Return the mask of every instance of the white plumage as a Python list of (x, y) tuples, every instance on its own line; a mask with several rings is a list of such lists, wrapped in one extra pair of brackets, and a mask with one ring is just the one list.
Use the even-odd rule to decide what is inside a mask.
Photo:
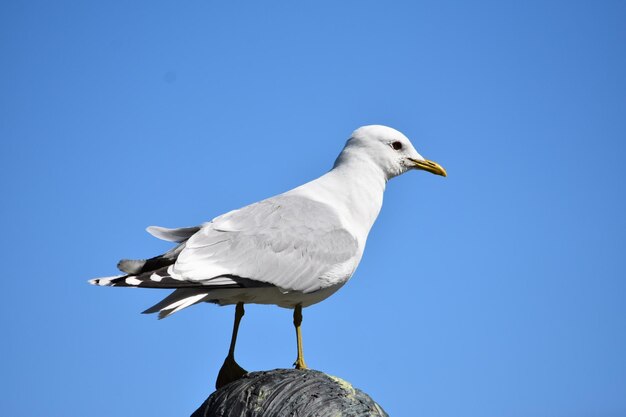
[(386, 126), (367, 126), (356, 130), (337, 159), (332, 170), (315, 180), (282, 194), (222, 215), (198, 227), (171, 229), (153, 226), (147, 229), (154, 237), (178, 243), (171, 251), (149, 260), (123, 260), (117, 265), (127, 275), (90, 280), (94, 285), (177, 288), (171, 295), (145, 312), (160, 312), (160, 317), (164, 317), (194, 304), (205, 301), (221, 304), (248, 303), (272, 304), (292, 308), (298, 305), (305, 307), (320, 301), (337, 291), (353, 274), (362, 256), (368, 234), (381, 208), (386, 181), (413, 168), (426, 170), (441, 175), (446, 175), (442, 167), (423, 158), (402, 133)]

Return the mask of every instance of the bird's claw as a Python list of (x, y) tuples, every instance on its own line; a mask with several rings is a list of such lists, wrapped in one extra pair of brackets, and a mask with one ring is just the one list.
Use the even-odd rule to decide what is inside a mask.
[(308, 368), (304, 360), (304, 359), (299, 357), (294, 363), (293, 366), (297, 369), (301, 370), (308, 369)]
[(249, 372), (238, 365), (233, 356), (227, 356), (218, 374), (216, 382), (216, 390), (226, 385), (239, 379), (243, 376)]

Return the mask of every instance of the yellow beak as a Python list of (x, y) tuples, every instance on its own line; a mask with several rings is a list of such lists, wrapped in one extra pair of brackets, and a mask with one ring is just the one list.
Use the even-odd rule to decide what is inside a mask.
[(414, 164), (413, 168), (430, 172), (434, 174), (443, 176), (447, 178), (447, 173), (445, 169), (441, 166), (435, 162), (427, 160), (419, 160), (411, 158), (407, 158)]

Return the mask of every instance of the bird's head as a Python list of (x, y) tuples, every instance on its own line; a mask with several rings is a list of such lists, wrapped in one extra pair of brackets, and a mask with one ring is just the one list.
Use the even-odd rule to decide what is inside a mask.
[(390, 127), (379, 125), (370, 125), (361, 127), (354, 131), (337, 160), (334, 166), (355, 161), (364, 161), (375, 164), (382, 170), (387, 179), (392, 178), (413, 169), (427, 171), (437, 175), (447, 176), (445, 169), (435, 162), (427, 160), (419, 154), (406, 136), (400, 132)]

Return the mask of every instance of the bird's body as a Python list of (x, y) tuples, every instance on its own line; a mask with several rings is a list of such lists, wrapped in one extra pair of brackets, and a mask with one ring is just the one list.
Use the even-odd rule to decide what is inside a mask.
[[(357, 174), (334, 169), (322, 177), (285, 193), (225, 214), (202, 225), (188, 238), (180, 242), (180, 249), (174, 264), (144, 271), (126, 267), (126, 263), (137, 264), (143, 261), (122, 261), (121, 266), (130, 274), (119, 277), (98, 279), (97, 285), (128, 286), (162, 288), (179, 288), (174, 295), (146, 312), (162, 311), (165, 316), (197, 302), (209, 301), (224, 305), (238, 303), (275, 304), (282, 307), (293, 308), (297, 305), (308, 306), (323, 300), (339, 289), (352, 275), (361, 259), (369, 231), (381, 207), (384, 182), (377, 188), (367, 189), (367, 183), (357, 178)], [(160, 238), (179, 235), (179, 229), (152, 228), (148, 231), (160, 230)], [(367, 197), (365, 204), (351, 210), (355, 197)], [(334, 192), (342, 198), (332, 206), (328, 203)]]
[(221, 305), (246, 303), (269, 304), (298, 309), (320, 302), (338, 290), (351, 278), (361, 259), (369, 232), (381, 209), (387, 180), (411, 169), (421, 169), (445, 176), (445, 170), (435, 163), (425, 160), (402, 133), (386, 126), (366, 126), (354, 131), (329, 173), (289, 191), (217, 217), (201, 226), (176, 229), (152, 227), (147, 230), (156, 237), (179, 243), (176, 247), (164, 254), (148, 260), (123, 260), (117, 265), (126, 275), (90, 280), (92, 284), (106, 286), (126, 286), (177, 289), (145, 313), (159, 312), (160, 319), (199, 302), (213, 302)]

